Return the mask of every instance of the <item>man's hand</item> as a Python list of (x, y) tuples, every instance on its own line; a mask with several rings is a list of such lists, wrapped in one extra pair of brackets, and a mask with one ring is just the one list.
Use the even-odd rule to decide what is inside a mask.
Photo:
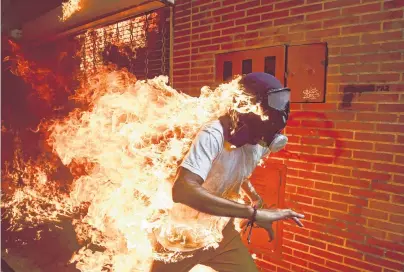
[(288, 219), (292, 219), (299, 227), (303, 227), (303, 225), (299, 219), (305, 218), (303, 214), (296, 213), (295, 211), (288, 209), (277, 209), (271, 210), (263, 209), (257, 211), (256, 219), (255, 223), (259, 226), (263, 228), (268, 232), (270, 239), (271, 242), (274, 238), (274, 232), (272, 227), (272, 223), (276, 221)]

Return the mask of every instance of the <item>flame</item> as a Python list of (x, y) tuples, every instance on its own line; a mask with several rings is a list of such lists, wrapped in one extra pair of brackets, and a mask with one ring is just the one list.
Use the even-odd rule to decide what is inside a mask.
[(69, 0), (69, 1), (62, 3), (62, 17), (60, 17), (60, 20), (64, 22), (65, 21), (69, 19), (73, 14), (81, 10), (81, 6), (80, 4), (81, 0)]
[(57, 169), (57, 163), (45, 155), (34, 161), (23, 162), (21, 153), (16, 152), (12, 169), (5, 170), (4, 177), (11, 182), (23, 181), (19, 187), (3, 198), (2, 205), (14, 229), (38, 225), (44, 222), (56, 222), (62, 217), (70, 217), (75, 227), (77, 238), (85, 245), (70, 258), (80, 271), (148, 271), (153, 260), (173, 261), (192, 256), (178, 251), (161, 250), (156, 245), (156, 229), (160, 240), (177, 243), (186, 240), (198, 243), (207, 242), (213, 245), (221, 240), (221, 229), (217, 226), (209, 227), (195, 224), (177, 214), (174, 218), (170, 212), (174, 204), (171, 197), (171, 190), (178, 166), (188, 150), (198, 130), (206, 123), (216, 119), (232, 110), (240, 112), (253, 112), (262, 116), (262, 109), (238, 86), (239, 77), (213, 90), (203, 86), (200, 97), (192, 97), (178, 91), (167, 85), (168, 77), (160, 76), (146, 82), (138, 80), (125, 70), (113, 71), (101, 67), (97, 73), (92, 75), (71, 98), (85, 106), (70, 112), (66, 118), (43, 123), (48, 136), (47, 142), (60, 162), (70, 169), (74, 177), (72, 184), (62, 188), (63, 181), (52, 180), (52, 175)]

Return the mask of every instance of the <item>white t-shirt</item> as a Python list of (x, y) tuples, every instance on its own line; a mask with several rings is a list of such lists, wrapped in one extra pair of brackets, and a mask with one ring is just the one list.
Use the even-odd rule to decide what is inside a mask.
[[(248, 179), (259, 162), (262, 158), (270, 153), (268, 148), (265, 148), (259, 145), (245, 145), (239, 148), (230, 149), (225, 147), (224, 135), (223, 128), (219, 120), (208, 123), (203, 127), (197, 135), (188, 153), (182, 162), (181, 166), (198, 175), (204, 180), (203, 187), (213, 194), (224, 198), (236, 201), (239, 199), (241, 186), (244, 181)], [(170, 226), (171, 230), (175, 228), (178, 229), (174, 232), (183, 236), (183, 240), (178, 247), (174, 246), (176, 250), (183, 251), (189, 251), (204, 247), (208, 247), (211, 244), (218, 243), (222, 238), (222, 231), (231, 218), (214, 216), (202, 213), (187, 206), (182, 204), (176, 203), (171, 211), (171, 222), (176, 222), (177, 226), (174, 224)], [(193, 234), (184, 234), (180, 229), (186, 225), (192, 226)], [(200, 236), (198, 239), (193, 236)]]

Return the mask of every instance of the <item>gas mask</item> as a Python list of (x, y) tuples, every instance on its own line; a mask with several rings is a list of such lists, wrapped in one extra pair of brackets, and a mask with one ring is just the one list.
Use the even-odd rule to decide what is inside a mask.
[(261, 117), (253, 113), (239, 114), (239, 119), (236, 130), (230, 137), (229, 142), (233, 145), (237, 147), (247, 144), (255, 145), (258, 144), (269, 148), (273, 152), (277, 152), (285, 146), (288, 138), (280, 133), (286, 126), (290, 111), (290, 88), (277, 88), (275, 89), (268, 89), (255, 94), (256, 102), (261, 104), (265, 115), (269, 118), (266, 120), (262, 120)]

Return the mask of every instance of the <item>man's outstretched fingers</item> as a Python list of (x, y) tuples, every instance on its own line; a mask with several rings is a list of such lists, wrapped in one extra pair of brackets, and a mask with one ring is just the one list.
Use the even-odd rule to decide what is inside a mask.
[(270, 228), (266, 228), (267, 231), (269, 236), (269, 242), (273, 241), (274, 237), (274, 232), (272, 227), (272, 223), (269, 227)]
[(292, 220), (295, 221), (296, 224), (300, 227), (304, 227), (303, 223), (296, 217), (292, 217)]

